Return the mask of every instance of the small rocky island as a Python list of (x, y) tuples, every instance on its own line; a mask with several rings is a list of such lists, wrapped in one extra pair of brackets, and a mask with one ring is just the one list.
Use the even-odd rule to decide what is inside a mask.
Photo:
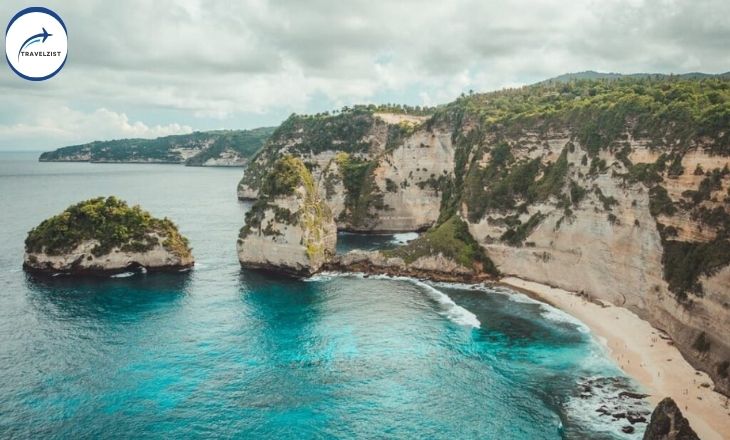
[(28, 272), (54, 274), (58, 273), (103, 275), (135, 270), (160, 271), (165, 270), (180, 270), (193, 267), (194, 261), (187, 239), (180, 234), (172, 220), (156, 218), (138, 206), (129, 207), (127, 203), (113, 196), (90, 199), (71, 206), (61, 213), (45, 220), (30, 231), (25, 241), (25, 253), (23, 267)]
[(248, 268), (270, 270), (296, 276), (308, 276), (319, 271), (326, 262), (334, 255), (337, 237), (337, 229), (331, 210), (319, 195), (311, 173), (300, 159), (286, 154), (275, 163), (270, 173), (265, 177), (260, 193), (260, 197), (246, 214), (246, 224), (241, 230), (237, 244), (239, 259), (242, 266)]

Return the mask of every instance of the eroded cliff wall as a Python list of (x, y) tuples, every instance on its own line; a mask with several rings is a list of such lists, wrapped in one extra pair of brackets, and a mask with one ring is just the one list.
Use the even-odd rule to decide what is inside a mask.
[(458, 217), (465, 220), (469, 232), (501, 272), (583, 293), (591, 297), (630, 308), (668, 333), (691, 362), (711, 374), (719, 391), (730, 392), (730, 83), (727, 79), (685, 81), (667, 78), (659, 80), (583, 81), (567, 84), (549, 84), (464, 97), (433, 111), (430, 117), (384, 113), (361, 107), (333, 115), (294, 116), (282, 125), (248, 169), (239, 187), (239, 198), (256, 198), (263, 173), (281, 153), (301, 156), (316, 180), (321, 197), (331, 206), (339, 229), (372, 232), (422, 230)]

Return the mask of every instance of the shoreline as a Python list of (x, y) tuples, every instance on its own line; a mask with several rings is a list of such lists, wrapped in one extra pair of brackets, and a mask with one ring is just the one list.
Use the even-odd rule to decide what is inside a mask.
[(728, 398), (712, 390), (713, 382), (706, 373), (698, 371), (688, 363), (666, 335), (627, 309), (607, 304), (601, 305), (571, 292), (515, 277), (505, 277), (499, 280), (499, 284), (515, 289), (565, 312), (585, 323), (606, 349), (609, 355), (624, 372), (639, 383), (649, 395), (648, 399), (654, 407), (665, 397), (672, 397), (701, 440), (717, 440), (730, 439), (730, 407), (726, 406)]

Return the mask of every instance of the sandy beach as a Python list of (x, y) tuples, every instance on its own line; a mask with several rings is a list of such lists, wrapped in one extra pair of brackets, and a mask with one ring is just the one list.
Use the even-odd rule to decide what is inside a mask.
[(684, 358), (664, 333), (656, 329), (629, 310), (607, 304), (603, 306), (589, 301), (571, 292), (512, 277), (501, 279), (502, 284), (523, 291), (568, 313), (585, 323), (608, 349), (611, 356), (620, 367), (643, 386), (653, 406), (667, 395), (675, 400), (692, 427), (702, 440), (717, 440), (730, 439), (730, 409), (727, 398), (712, 390), (713, 386), (712, 380), (705, 374), (694, 369)]

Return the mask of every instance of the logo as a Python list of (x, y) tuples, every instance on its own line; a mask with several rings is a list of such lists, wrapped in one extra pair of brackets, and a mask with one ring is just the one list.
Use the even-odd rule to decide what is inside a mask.
[(63, 67), (66, 61), (68, 41), (66, 27), (59, 15), (49, 9), (41, 7), (30, 7), (21, 11), (14, 16), (7, 27), (5, 38), (6, 59), (11, 69), (19, 76), (27, 80), (36, 81), (46, 80), (56, 75)]

